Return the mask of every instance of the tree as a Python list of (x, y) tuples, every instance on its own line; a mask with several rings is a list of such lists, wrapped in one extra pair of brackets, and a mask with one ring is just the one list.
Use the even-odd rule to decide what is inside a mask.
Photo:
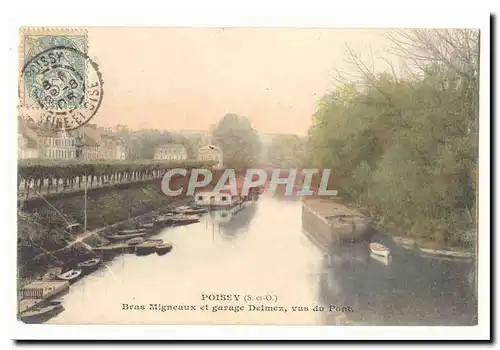
[(230, 166), (250, 166), (256, 163), (259, 155), (261, 145), (257, 134), (246, 117), (239, 116), (235, 114), (225, 114), (212, 131), (212, 136), (216, 144), (222, 149), (225, 165)]
[(313, 119), (313, 124), (309, 131), (308, 163), (316, 167), (329, 167), (339, 180), (337, 187), (345, 198), (366, 209), (374, 218), (391, 225), (398, 234), (410, 235), (440, 242), (457, 243), (463, 239), (463, 233), (474, 225), (474, 215), (478, 150), (478, 75), (479, 67), (478, 32), (471, 30), (414, 30), (392, 33), (388, 36), (394, 43), (396, 54), (405, 60), (407, 68), (405, 76), (398, 76), (393, 69), (390, 73), (374, 74), (355, 53), (348, 49), (352, 64), (359, 75), (359, 81), (349, 80), (322, 98)]

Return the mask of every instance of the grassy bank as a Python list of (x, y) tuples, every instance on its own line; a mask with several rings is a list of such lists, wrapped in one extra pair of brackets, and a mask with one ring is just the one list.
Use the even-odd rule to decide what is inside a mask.
[[(64, 228), (67, 222), (84, 224), (84, 199), (79, 197), (56, 199), (32, 212), (18, 211), (18, 263), (21, 276), (28, 276), (39, 272), (41, 268), (49, 263), (46, 259), (42, 262), (33, 259), (41, 254), (50, 257), (52, 252), (63, 248), (76, 239), (76, 237), (65, 232)], [(143, 185), (138, 187), (98, 194), (89, 194), (87, 201), (87, 229), (92, 230), (142, 215), (166, 207), (172, 203), (174, 199), (161, 195), (157, 185)], [(55, 265), (60, 265), (65, 263), (76, 255), (83, 253), (81, 245), (75, 245), (71, 254), (59, 256), (53, 256), (51, 263)], [(101, 245), (103, 241), (99, 234), (89, 237), (86, 243), (92, 245)]]

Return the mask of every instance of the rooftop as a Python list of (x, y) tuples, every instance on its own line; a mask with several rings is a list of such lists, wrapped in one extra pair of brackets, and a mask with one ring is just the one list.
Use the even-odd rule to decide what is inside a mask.
[(165, 144), (161, 145), (156, 148), (158, 150), (166, 149), (170, 150), (185, 151), (185, 149), (183, 145), (179, 144), (175, 144), (171, 143), (172, 144), (168, 143), (170, 144)]

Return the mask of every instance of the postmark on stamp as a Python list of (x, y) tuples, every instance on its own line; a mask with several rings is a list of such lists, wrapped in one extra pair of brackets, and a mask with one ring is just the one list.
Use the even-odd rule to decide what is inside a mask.
[(43, 128), (55, 131), (72, 130), (76, 129), (90, 121), (99, 109), (103, 96), (103, 81), (97, 65), (87, 54), (87, 37), (85, 31), (71, 30), (31, 29), (21, 31), (21, 68), (19, 92), (20, 100), (20, 107), (22, 116), (33, 121)]

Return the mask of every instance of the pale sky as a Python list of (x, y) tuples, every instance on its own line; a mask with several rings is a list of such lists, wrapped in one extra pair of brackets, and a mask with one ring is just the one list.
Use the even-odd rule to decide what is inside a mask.
[(254, 128), (260, 132), (306, 134), (318, 101), (335, 84), (331, 76), (335, 69), (348, 69), (345, 43), (371, 61), (370, 48), (375, 57), (386, 55), (390, 43), (381, 35), (388, 30), (324, 29), (292, 29), (234, 28), (230, 29), (182, 28), (89, 28), (88, 33), (90, 57), (98, 63), (104, 82), (104, 102), (92, 121), (102, 126), (127, 125), (132, 129), (151, 128), (174, 130), (207, 130), (225, 114), (230, 112), (248, 117)]

